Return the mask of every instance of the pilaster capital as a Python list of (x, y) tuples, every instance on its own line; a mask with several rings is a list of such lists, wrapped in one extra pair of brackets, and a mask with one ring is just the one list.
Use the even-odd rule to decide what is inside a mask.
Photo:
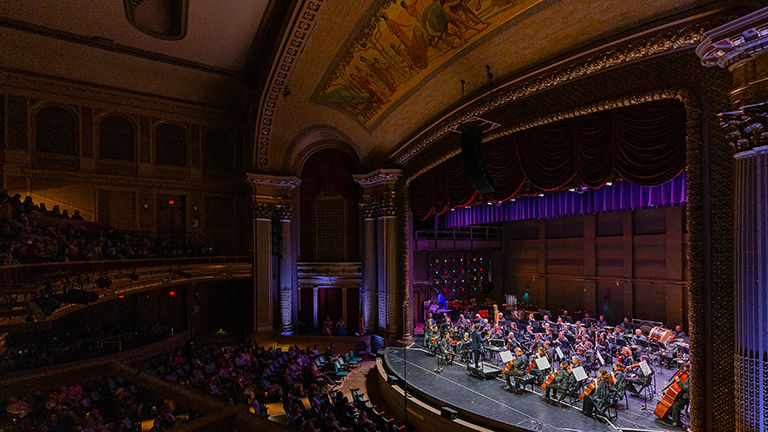
[(367, 201), (360, 203), (360, 211), (363, 218), (391, 217), (396, 215), (396, 208), (395, 191), (387, 191), (375, 198), (369, 198)]
[(275, 204), (272, 202), (260, 200), (254, 200), (251, 204), (250, 208), (251, 214), (254, 219), (272, 219), (275, 213)]
[(736, 65), (753, 57), (768, 47), (768, 8), (763, 8), (705, 32), (705, 40), (697, 46), (696, 53), (701, 59), (703, 65), (709, 67), (716, 66), (729, 69)]
[(738, 110), (723, 113), (719, 114), (721, 126), (725, 129), (727, 137), (736, 153), (754, 149), (752, 148), (768, 145), (768, 103), (759, 103), (745, 106)]

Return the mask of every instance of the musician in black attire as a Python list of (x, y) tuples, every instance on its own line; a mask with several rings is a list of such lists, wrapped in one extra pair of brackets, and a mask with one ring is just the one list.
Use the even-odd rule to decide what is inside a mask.
[(591, 394), (584, 396), (582, 414), (592, 417), (595, 412), (603, 412), (609, 403), (609, 375), (605, 369), (600, 369), (599, 374), (599, 379), (596, 388)]
[[(626, 369), (632, 369), (635, 375), (626, 374), (626, 387), (630, 392), (631, 395), (635, 397), (639, 397), (639, 389), (643, 388), (649, 384), (653, 374), (652, 368), (650, 375), (645, 375), (639, 365), (639, 363), (635, 364), (631, 365)], [(640, 361), (646, 361), (650, 370), (651, 367), (647, 356), (644, 355), (640, 357)]]
[(510, 370), (504, 370), (504, 377), (507, 385), (502, 389), (507, 390), (512, 390), (510, 379), (511, 377), (514, 381), (514, 388), (516, 392), (520, 392), (520, 385), (519, 380), (525, 375), (528, 364), (529, 366), (528, 358), (520, 348), (515, 348), (515, 354), (516, 356), (512, 362), (512, 366)]
[(557, 391), (559, 390), (564, 392), (567, 391), (569, 380), (568, 366), (568, 362), (562, 362), (559, 370), (555, 372), (555, 376), (553, 380), (550, 384), (546, 386), (545, 391), (545, 398), (550, 400), (550, 392), (553, 392), (554, 397), (557, 397)]
[(470, 335), (471, 340), (470, 347), (473, 356), (475, 368), (479, 368), (479, 361), (482, 354), (482, 348), (483, 340), (478, 330), (480, 326), (479, 324), (475, 324), (472, 331)]
[[(681, 388), (675, 400), (669, 408), (667, 415), (671, 418), (673, 426), (679, 427), (683, 426), (680, 420), (680, 415), (684, 408), (688, 405), (690, 396), (689, 395), (689, 380), (686, 380), (685, 383), (680, 383), (680, 379), (677, 375), (674, 380), (678, 382)], [(681, 370), (684, 372), (688, 372), (688, 366), (684, 364)]]
[(445, 336), (440, 342), (440, 347), (444, 361), (449, 365), (453, 364), (453, 361), (456, 354), (455, 354), (453, 346), (451, 343), (451, 336), (449, 332), (445, 332)]

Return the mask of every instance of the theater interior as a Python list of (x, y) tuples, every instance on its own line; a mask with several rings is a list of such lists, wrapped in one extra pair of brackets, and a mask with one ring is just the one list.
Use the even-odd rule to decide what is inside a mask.
[(0, 1), (0, 432), (205, 431), (768, 431), (768, 53), (768, 2), (761, 0), (220, 0), (26, 1)]

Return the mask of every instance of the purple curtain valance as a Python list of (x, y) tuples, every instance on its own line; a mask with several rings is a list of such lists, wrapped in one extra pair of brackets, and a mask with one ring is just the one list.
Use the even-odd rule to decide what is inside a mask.
[(482, 224), (506, 222), (530, 219), (545, 219), (605, 212), (623, 211), (654, 207), (684, 206), (686, 202), (687, 190), (686, 176), (684, 171), (667, 182), (653, 186), (640, 186), (625, 181), (621, 181), (596, 189), (580, 189), (576, 191), (545, 192), (544, 196), (522, 197), (490, 205), (479, 205), (454, 209), (438, 216), (438, 224), (443, 227), (457, 227)]

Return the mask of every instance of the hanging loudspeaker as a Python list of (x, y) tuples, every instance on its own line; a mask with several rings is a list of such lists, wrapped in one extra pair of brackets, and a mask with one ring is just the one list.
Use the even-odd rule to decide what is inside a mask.
[(466, 169), (473, 184), (480, 193), (487, 193), (494, 192), (495, 188), (495, 182), (490, 173), (483, 153), (482, 130), (476, 127), (468, 126), (463, 126), (461, 129), (462, 153), (464, 157)]

